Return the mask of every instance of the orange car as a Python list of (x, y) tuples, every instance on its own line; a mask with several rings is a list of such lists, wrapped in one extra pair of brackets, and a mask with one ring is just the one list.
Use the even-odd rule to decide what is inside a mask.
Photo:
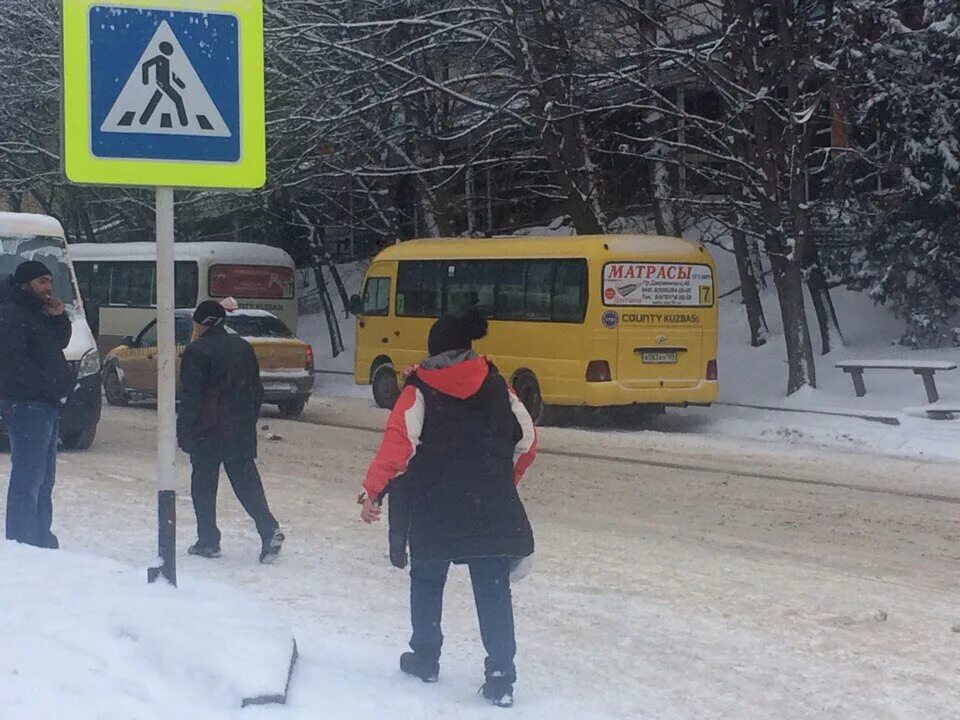
[[(238, 310), (227, 313), (226, 330), (240, 335), (252, 345), (260, 365), (265, 404), (276, 404), (284, 416), (295, 417), (301, 414), (311, 395), (314, 383), (314, 360), (311, 346), (298, 339), (279, 318), (269, 312), (256, 310)], [(124, 406), (132, 402), (155, 400), (157, 395), (157, 329), (155, 320), (144, 327), (136, 337), (127, 337), (106, 356), (103, 365), (103, 382), (107, 403), (117, 406)], [(193, 327), (191, 310), (177, 310), (175, 317), (178, 375), (181, 355), (191, 338)]]

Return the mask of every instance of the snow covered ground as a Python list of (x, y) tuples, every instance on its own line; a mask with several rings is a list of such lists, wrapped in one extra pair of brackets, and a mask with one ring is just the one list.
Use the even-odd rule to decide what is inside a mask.
[(110, 560), (72, 552), (49, 552), (0, 541), (0, 649), (0, 717), (21, 719), (62, 718), (155, 718), (160, 707), (171, 717), (216, 717), (240, 708), (243, 699), (284, 693), (293, 643), (291, 631), (268, 605), (239, 589), (186, 576), (177, 591), (163, 583), (147, 587), (144, 568), (131, 568)]
[[(541, 455), (521, 489), (538, 537), (537, 570), (515, 588), (520, 646), (516, 717), (522, 720), (768, 720), (773, 717), (849, 720), (953, 720), (960, 715), (960, 643), (951, 629), (960, 619), (956, 603), (960, 530), (956, 465), (867, 455), (766, 443), (701, 434), (617, 433), (546, 428)], [(39, 617), (35, 595), (0, 598), (5, 641), (12, 626), (26, 651), (62, 652), (80, 674), (99, 672), (104, 700), (74, 696), (70, 719), (222, 718), (367, 720), (482, 719), (505, 716), (476, 698), (483, 658), (465, 572), (453, 572), (445, 610), (446, 647), (440, 685), (430, 686), (402, 677), (395, 665), (408, 637), (406, 575), (387, 565), (384, 529), (364, 527), (357, 519), (356, 490), (379, 436), (330, 425), (378, 428), (385, 416), (365, 401), (326, 398), (312, 402), (300, 422), (265, 418), (275, 441), (262, 442), (260, 465), (271, 504), (289, 536), (277, 565), (258, 566), (256, 533), (227, 488), (220, 494), (224, 557), (214, 562), (186, 556), (182, 551), (194, 538), (184, 457), (178, 469), (180, 573), (187, 602), (200, 600), (193, 589), (208, 579), (269, 602), (278, 620), (293, 626), (302, 652), (288, 707), (238, 710), (216, 690), (198, 693), (197, 677), (159, 697), (144, 691), (145, 675), (156, 680), (157, 665), (103, 666), (104, 648), (117, 642), (109, 625), (90, 628), (89, 642), (71, 642), (85, 625), (70, 603), (56, 617)], [(128, 617), (169, 594), (140, 584), (155, 547), (154, 411), (142, 408), (108, 408), (93, 451), (61, 454), (54, 527), (66, 549), (109, 558), (122, 565), (96, 596), (110, 614)], [(0, 719), (67, 718), (55, 713), (23, 715), (10, 709), (11, 668), (22, 654), (4, 643), (0, 651)], [(6, 548), (0, 552), (0, 587), (53, 555)], [(83, 579), (58, 568), (56, 598), (69, 598)], [(40, 691), (56, 699), (60, 690), (41, 681)], [(183, 628), (194, 628), (194, 618), (185, 612), (178, 617)], [(213, 612), (232, 612), (212, 594)], [(0, 454), (0, 478), (8, 472), (8, 457)]]

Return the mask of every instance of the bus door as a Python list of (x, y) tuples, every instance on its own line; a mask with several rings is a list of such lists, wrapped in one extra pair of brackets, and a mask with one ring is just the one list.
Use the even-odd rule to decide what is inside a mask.
[(680, 388), (697, 386), (705, 377), (707, 359), (704, 352), (704, 334), (713, 316), (709, 310), (715, 303), (713, 273), (708, 265), (677, 262), (612, 262), (604, 267), (603, 297), (605, 305), (616, 309), (619, 315), (617, 380), (626, 388)]
[(362, 294), (362, 311), (358, 319), (357, 365), (360, 372), (368, 372), (375, 358), (384, 355), (393, 359), (398, 348), (397, 337), (394, 333), (396, 323), (390, 312), (390, 300), (393, 290), (393, 273), (390, 265), (386, 263), (374, 263), (368, 271)]

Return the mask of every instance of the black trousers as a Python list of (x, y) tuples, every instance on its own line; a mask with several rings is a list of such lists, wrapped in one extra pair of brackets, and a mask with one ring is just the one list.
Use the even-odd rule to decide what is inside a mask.
[(243, 508), (254, 521), (260, 537), (265, 540), (270, 538), (278, 527), (278, 523), (269, 510), (260, 475), (253, 459), (234, 460), (204, 457), (193, 455), (191, 459), (192, 470), (191, 493), (197, 521), (198, 544), (205, 546), (219, 546), (221, 535), (216, 523), (218, 483), (221, 463), (225, 469), (234, 491)]
[[(504, 557), (475, 558), (466, 562), (470, 572), (482, 640), (487, 654), (485, 669), (487, 678), (502, 678), (511, 683), (516, 682), (516, 668), (514, 662), (516, 651), (514, 620), (510, 582), (511, 558)], [(443, 596), (450, 562), (441, 560), (418, 561), (414, 558), (411, 564), (411, 617), (413, 629), (410, 647), (417, 653), (435, 662), (440, 657), (443, 638), (441, 627)]]

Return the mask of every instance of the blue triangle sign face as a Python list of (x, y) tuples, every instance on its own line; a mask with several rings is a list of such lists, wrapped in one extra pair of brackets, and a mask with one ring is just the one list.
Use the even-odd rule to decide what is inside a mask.
[(240, 158), (240, 128), (239, 27), (235, 15), (226, 14), (96, 6), (90, 11), (92, 151), (97, 157), (212, 162), (237, 162)]

